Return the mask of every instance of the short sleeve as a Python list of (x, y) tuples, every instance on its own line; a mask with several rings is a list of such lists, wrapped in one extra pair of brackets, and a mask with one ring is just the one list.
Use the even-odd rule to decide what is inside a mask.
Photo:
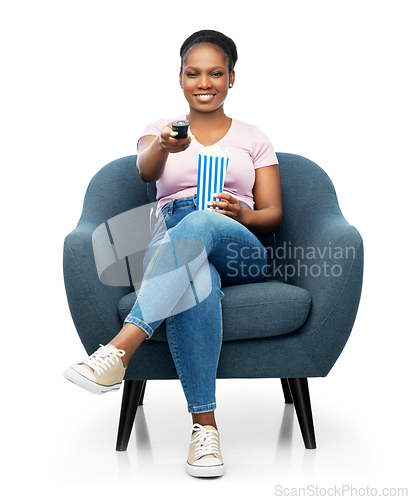
[(139, 134), (138, 140), (143, 137), (148, 135), (152, 135), (156, 136), (159, 135), (163, 127), (168, 124), (172, 120), (161, 119), (151, 124), (150, 124), (144, 128), (140, 135)]
[(258, 127), (254, 127), (253, 147), (252, 156), (254, 167), (255, 169), (266, 166), (278, 164), (278, 160), (273, 146), (265, 133), (261, 131)]

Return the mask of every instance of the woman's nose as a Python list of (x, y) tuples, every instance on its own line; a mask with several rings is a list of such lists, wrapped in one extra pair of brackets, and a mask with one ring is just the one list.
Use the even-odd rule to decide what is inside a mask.
[(201, 75), (198, 79), (197, 84), (198, 88), (204, 89), (207, 88), (211, 88), (212, 85), (210, 77), (207, 75)]

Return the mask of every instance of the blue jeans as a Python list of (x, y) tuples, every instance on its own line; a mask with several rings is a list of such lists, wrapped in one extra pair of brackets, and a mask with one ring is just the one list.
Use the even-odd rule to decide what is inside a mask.
[(196, 196), (173, 200), (163, 207), (144, 258), (144, 275), (136, 302), (124, 322), (138, 325), (150, 338), (157, 327), (165, 320), (168, 344), (188, 403), (188, 412), (201, 413), (216, 410), (215, 390), (216, 386), (216, 374), (222, 341), (222, 316), (221, 301), (224, 295), (220, 287), (262, 281), (267, 269), (267, 252), (255, 234), (230, 217), (207, 210), (196, 211)]

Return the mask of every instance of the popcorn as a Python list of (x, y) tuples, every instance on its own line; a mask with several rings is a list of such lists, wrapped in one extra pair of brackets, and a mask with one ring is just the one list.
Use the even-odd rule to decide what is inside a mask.
[(197, 197), (196, 210), (204, 210), (209, 208), (206, 202), (213, 201), (213, 195), (216, 193), (221, 193), (223, 190), (225, 176), (230, 156), (231, 156), (228, 150), (222, 150), (217, 146), (211, 146), (199, 150), (197, 188)]

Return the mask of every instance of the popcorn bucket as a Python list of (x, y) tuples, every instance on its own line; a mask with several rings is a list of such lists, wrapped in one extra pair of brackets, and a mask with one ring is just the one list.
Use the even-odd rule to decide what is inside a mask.
[(230, 155), (227, 150), (223, 151), (216, 147), (209, 147), (199, 150), (197, 185), (197, 193), (196, 210), (202, 210), (209, 209), (208, 202), (214, 200), (213, 194), (220, 193), (223, 191), (225, 177)]

